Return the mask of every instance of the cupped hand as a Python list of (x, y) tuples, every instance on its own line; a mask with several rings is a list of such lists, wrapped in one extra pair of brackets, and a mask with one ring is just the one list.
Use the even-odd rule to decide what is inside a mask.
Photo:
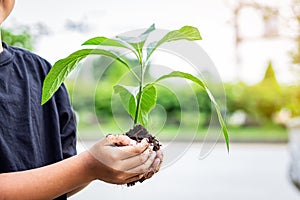
[(163, 161), (163, 153), (161, 149), (157, 151), (156, 152), (156, 156), (154, 160), (148, 173), (144, 174), (145, 179), (148, 179), (152, 177), (153, 175), (159, 171)]
[(97, 143), (91, 148), (89, 152), (94, 158), (91, 167), (91, 171), (92, 175), (95, 179), (99, 179), (109, 183), (120, 184), (125, 184), (131, 182), (136, 181), (142, 178), (142, 177), (149, 178), (156, 172), (158, 171), (161, 164), (162, 159), (162, 155), (161, 151), (155, 152), (149, 144), (146, 139), (142, 140), (139, 144), (135, 141), (124, 135), (109, 135)]

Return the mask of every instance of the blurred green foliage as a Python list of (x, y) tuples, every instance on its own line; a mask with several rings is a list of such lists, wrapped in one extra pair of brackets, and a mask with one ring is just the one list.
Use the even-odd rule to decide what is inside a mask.
[(282, 103), (284, 97), (282, 95), (282, 91), (278, 83), (271, 63), (269, 63), (264, 77), (262, 81), (254, 85), (250, 86), (243, 83), (231, 84), (226, 84), (226, 88), (228, 104), (228, 108), (231, 113), (237, 110), (241, 110), (244, 111), (258, 121), (271, 119), (273, 113), (275, 113), (280, 110)]
[[(120, 81), (124, 81), (129, 84), (132, 77), (130, 77), (126, 68), (119, 62), (113, 62), (109, 59), (100, 57), (92, 62), (92, 66), (83, 70), (90, 71), (88, 77), (84, 76), (78, 76), (74, 79), (70, 78), (65, 82), (69, 92), (74, 109), (79, 113), (94, 112), (100, 121), (109, 123), (112, 119), (112, 117), (120, 116), (124, 116), (124, 109), (121, 103), (113, 103), (114, 108), (112, 110), (112, 102), (120, 97), (114, 95), (112, 87)], [(157, 100), (157, 104), (163, 107), (166, 113), (166, 124), (173, 125), (179, 125), (182, 119), (182, 110), (181, 105), (190, 105), (190, 101), (192, 98), (196, 98), (202, 118), (201, 121), (203, 125), (209, 123), (211, 111), (211, 102), (206, 93), (196, 86), (191, 88), (191, 91), (181, 90), (180, 89), (175, 93), (166, 87), (162, 86), (157, 86), (157, 92), (158, 96)], [(190, 121), (191, 125), (196, 120), (195, 115), (200, 113), (192, 107), (186, 106), (183, 112), (190, 112), (192, 115), (186, 114), (185, 117), (190, 116), (186, 121)], [(86, 121), (86, 124), (93, 123), (88, 115), (80, 115), (86, 117), (86, 119), (81, 118), (82, 121)], [(177, 96), (181, 96), (181, 102), (178, 100)], [(150, 77), (149, 72), (146, 76)], [(85, 74), (80, 72), (79, 75)]]
[(261, 125), (275, 122), (273, 120), (275, 115), (284, 109), (289, 110), (293, 116), (300, 114), (299, 110), (300, 102), (300, 86), (294, 86), (280, 85), (277, 80), (271, 62), (270, 62), (266, 70), (264, 78), (258, 83), (254, 85), (246, 85), (245, 83), (241, 82), (233, 84), (229, 83), (225, 84), (226, 93), (227, 97), (227, 107), (229, 112), (233, 113), (237, 111), (244, 111), (248, 116), (248, 125)]
[[(228, 116), (230, 116), (236, 112), (241, 111), (245, 113), (247, 118), (243, 126), (254, 126), (275, 125), (274, 116), (284, 109), (287, 109), (294, 116), (300, 115), (300, 86), (292, 85), (279, 85), (271, 62), (269, 62), (263, 79), (258, 83), (254, 85), (248, 85), (242, 82), (234, 83), (225, 83), (224, 85), (226, 96)], [(124, 110), (120, 102), (113, 104), (114, 108), (112, 111), (113, 86), (119, 82), (118, 81), (126, 79), (126, 82), (130, 82), (130, 77), (126, 76), (127, 71), (122, 64), (115, 62), (111, 63), (101, 58), (94, 61), (91, 69), (92, 79), (76, 79), (77, 85), (74, 84), (70, 78), (67, 83), (74, 108), (79, 112), (95, 111), (97, 119), (103, 122), (110, 122), (113, 117), (124, 115)], [(166, 113), (166, 125), (174, 126), (178, 126), (183, 120), (187, 121), (191, 124), (196, 123), (195, 115), (200, 113), (201, 117), (201, 124), (203, 128), (209, 124), (211, 115), (211, 103), (207, 95), (197, 87), (192, 87), (194, 92), (188, 92), (183, 89), (179, 89), (176, 93), (165, 87), (161, 86), (157, 88), (158, 95), (157, 104), (162, 106)], [(195, 108), (187, 106), (183, 111), (190, 114), (185, 115), (185, 119), (182, 119), (182, 109), (181, 105), (189, 105), (191, 99), (195, 97), (196, 94), (199, 110), (195, 110)], [(88, 123), (93, 123), (98, 121), (92, 121), (88, 117)], [(179, 103), (178, 96), (184, 97)], [(106, 65), (110, 66), (104, 69), (102, 65)], [(77, 89), (74, 90), (70, 89), (73, 87)]]
[(291, 112), (292, 117), (299, 116), (300, 116), (300, 85), (293, 85), (285, 88), (286, 89), (285, 92), (284, 97), (286, 98), (286, 102), (285, 107), (286, 108)]
[(33, 41), (32, 36), (28, 33), (30, 32), (25, 31), (25, 30), (20, 33), (15, 33), (11, 30), (1, 28), (1, 37), (2, 41), (8, 44), (8, 45), (15, 46), (23, 48), (30, 50), (33, 50)]
[[(252, 127), (247, 129), (231, 128), (231, 135), (236, 138), (245, 138), (244, 134), (248, 137), (261, 137), (260, 134), (268, 135), (275, 138), (283, 137), (282, 132), (277, 126), (274, 126), (274, 115), (284, 109), (288, 110), (291, 114), (291, 117), (296, 116), (300, 116), (300, 85), (280, 85), (277, 80), (273, 68), (271, 61), (267, 67), (264, 78), (258, 83), (254, 85), (248, 85), (242, 82), (234, 83), (224, 83), (226, 95), (228, 117), (238, 111), (243, 111), (248, 116), (244, 126), (265, 126), (267, 124), (276, 128), (271, 128), (267, 127), (269, 131), (258, 129), (260, 130), (250, 131)], [(97, 126), (98, 120), (110, 126), (113, 115), (112, 107), (113, 87), (121, 78), (123, 79), (127, 72), (126, 68), (117, 62), (109, 63), (112, 61), (103, 57), (93, 61), (89, 74), (92, 76), (84, 77), (78, 76), (77, 79), (68, 79), (66, 83), (72, 102), (74, 108), (80, 116), (80, 123), (86, 126), (85, 128), (93, 127)], [(184, 96), (182, 104), (189, 105), (190, 99), (194, 97), (194, 93), (190, 93), (182, 90), (175, 94), (170, 90), (164, 87), (157, 87), (158, 96), (157, 103), (165, 109), (167, 118), (166, 119), (167, 130), (174, 128), (177, 130), (182, 120), (187, 121), (192, 125), (195, 121), (195, 115), (200, 113), (198, 111), (188, 107), (184, 110), (189, 113), (185, 115), (185, 119), (182, 119), (180, 104), (176, 96)], [(2, 40), (8, 44), (31, 50), (33, 49), (33, 40), (29, 33), (25, 31), (17, 34), (10, 30), (2, 29), (1, 34)], [(192, 87), (197, 97), (201, 118), (202, 129), (206, 127), (210, 121), (211, 113), (211, 103), (206, 94), (197, 87)], [(114, 115), (124, 115), (124, 109), (121, 104), (114, 104)], [(299, 56), (293, 55), (294, 63), (298, 63)], [(90, 116), (92, 112), (97, 116)], [(110, 67), (103, 68), (106, 65)], [(274, 132), (278, 129), (278, 133)], [(173, 133), (177, 131), (169, 131)], [(127, 77), (126, 83), (129, 78)]]

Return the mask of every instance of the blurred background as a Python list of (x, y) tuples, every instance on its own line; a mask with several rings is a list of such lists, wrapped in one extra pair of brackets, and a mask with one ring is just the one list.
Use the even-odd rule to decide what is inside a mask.
[[(116, 0), (105, 1), (87, 0), (83, 1), (59, 0), (46, 1), (29, 0), (16, 2), (14, 11), (1, 27), (3, 42), (31, 50), (53, 63), (78, 49), (83, 42), (92, 37), (99, 36), (111, 37), (127, 31), (146, 28), (155, 23), (157, 28), (174, 30), (186, 25), (198, 27), (204, 40), (197, 42), (213, 62), (223, 83), (221, 90), (226, 93), (226, 104), (224, 108), (231, 142), (231, 149), (228, 155), (218, 127), (211, 124), (212, 108), (209, 99), (203, 92), (192, 85), (193, 92), (189, 92), (183, 88), (175, 92), (164, 87), (158, 88), (158, 103), (157, 112), (153, 112), (151, 130), (165, 143), (166, 161), (161, 172), (152, 179), (131, 188), (123, 186), (114, 186), (100, 182), (93, 183), (87, 188), (70, 199), (119, 199), (123, 198), (140, 199), (168, 199), (260, 199), (299, 199), (300, 193), (292, 182), (300, 178), (300, 168), (292, 163), (300, 163), (300, 134), (298, 118), (300, 114), (300, 0), (258, 0), (254, 1), (240, 0), (175, 0), (153, 1), (131, 0), (124, 1)], [(78, 151), (81, 152), (108, 133), (122, 133), (130, 127), (121, 104), (114, 103), (113, 87), (127, 72), (119, 63), (111, 63), (111, 67), (104, 71), (98, 67), (110, 62), (104, 58), (96, 58), (85, 63), (89, 67), (79, 68), (65, 83), (69, 91), (72, 104), (78, 116)], [(183, 110), (181, 105), (188, 105), (195, 95), (199, 109), (187, 108)], [(202, 151), (210, 152), (204, 156), (200, 156)], [(179, 103), (178, 96), (184, 97)], [(101, 72), (101, 81), (97, 75)], [(195, 115), (199, 115), (200, 109), (200, 121)], [(178, 134), (179, 126), (182, 133)]]

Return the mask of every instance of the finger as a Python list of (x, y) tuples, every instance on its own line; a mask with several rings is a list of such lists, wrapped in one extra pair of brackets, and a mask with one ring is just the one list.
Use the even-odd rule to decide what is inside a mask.
[(145, 163), (133, 168), (128, 170), (127, 172), (131, 173), (135, 173), (142, 174), (140, 173), (146, 174), (151, 171), (151, 166), (153, 162), (154, 161), (156, 156), (156, 152), (153, 151), (151, 155)]
[(164, 157), (162, 150), (158, 150), (157, 152), (156, 150), (157, 156), (156, 157), (160, 159), (162, 162), (163, 158), (163, 155)]
[(155, 172), (155, 173), (158, 172), (162, 163), (163, 158), (163, 154), (161, 150), (157, 150), (159, 151), (156, 151), (156, 156), (151, 166), (151, 170)]
[(148, 172), (145, 176), (144, 174), (145, 179), (149, 179), (156, 173), (153, 171)]
[(139, 174), (139, 175), (134, 176), (127, 179), (126, 178), (126, 183), (136, 182), (137, 181), (144, 177), (144, 175), (143, 174)]
[(108, 135), (106, 138), (107, 143), (106, 145), (123, 146), (136, 144), (136, 141), (133, 140), (128, 137), (129, 136), (123, 135)]
[(121, 163), (122, 169), (126, 169), (126, 170), (134, 168), (143, 164), (147, 161), (152, 154), (152, 150), (149, 146), (144, 152), (138, 155), (122, 160)]
[(122, 160), (127, 159), (134, 156), (138, 155), (144, 152), (149, 146), (149, 144), (146, 139), (144, 139), (139, 143), (138, 143), (135, 145), (126, 146), (122, 146), (117, 148), (120, 152), (120, 159)]
[(162, 162), (162, 160), (160, 160), (160, 159), (156, 157), (151, 167), (151, 168), (156, 174), (158, 172), (161, 166)]
[(162, 161), (156, 156), (156, 157), (151, 166), (150, 171), (146, 174), (144, 175), (145, 179), (150, 179), (153, 175), (159, 171)]

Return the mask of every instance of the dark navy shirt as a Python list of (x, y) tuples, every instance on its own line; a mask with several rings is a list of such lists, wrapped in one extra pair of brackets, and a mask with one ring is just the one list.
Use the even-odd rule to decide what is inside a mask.
[[(55, 94), (45, 105), (41, 106), (41, 94), (43, 81), (51, 66), (49, 63), (40, 57), (26, 50), (9, 46), (3, 43), (4, 51), (0, 53), (0, 173), (20, 171), (36, 168), (57, 162), (76, 154), (76, 123), (74, 114), (69, 101), (68, 94), (63, 84)], [(65, 195), (58, 199), (66, 199)]]

